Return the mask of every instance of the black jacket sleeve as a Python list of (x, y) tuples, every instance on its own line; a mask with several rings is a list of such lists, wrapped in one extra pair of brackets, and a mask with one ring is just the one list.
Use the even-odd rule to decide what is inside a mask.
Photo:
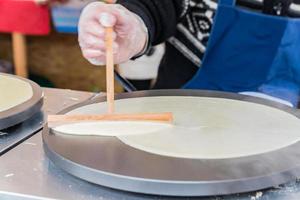
[(118, 0), (117, 2), (136, 14), (141, 17), (148, 29), (149, 33), (149, 42), (152, 46), (160, 43), (164, 41), (168, 38), (173, 35), (176, 29), (176, 26), (181, 17), (184, 15), (188, 8), (189, 2), (191, 0)]

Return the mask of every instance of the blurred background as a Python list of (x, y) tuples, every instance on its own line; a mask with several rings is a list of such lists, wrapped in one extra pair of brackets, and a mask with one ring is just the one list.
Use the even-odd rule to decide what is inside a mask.
[[(0, 72), (13, 73), (19, 75), (28, 77), (45, 87), (67, 88), (71, 89), (97, 92), (105, 90), (105, 67), (96, 67), (88, 63), (82, 56), (77, 40), (77, 25), (80, 13), (85, 5), (92, 1), (90, 0), (65, 0), (61, 1), (33, 0), (0, 0)], [(138, 62), (130, 62), (122, 65), (117, 68), (121, 75), (130, 80), (138, 89), (148, 89), (155, 78), (157, 73), (157, 68), (165, 47), (161, 46), (155, 48), (147, 55), (139, 59)], [(116, 83), (116, 91), (119, 92), (123, 91), (123, 87)], [(138, 70), (133, 69), (138, 68)]]

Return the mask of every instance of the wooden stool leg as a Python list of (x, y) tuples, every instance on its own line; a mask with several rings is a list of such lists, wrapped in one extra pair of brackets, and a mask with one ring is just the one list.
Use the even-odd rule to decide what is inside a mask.
[(20, 33), (16, 33), (16, 32), (12, 34), (13, 46), (13, 53), (15, 69), (15, 74), (19, 76), (26, 77), (24, 78), (28, 77), (27, 61), (26, 41), (26, 36)]

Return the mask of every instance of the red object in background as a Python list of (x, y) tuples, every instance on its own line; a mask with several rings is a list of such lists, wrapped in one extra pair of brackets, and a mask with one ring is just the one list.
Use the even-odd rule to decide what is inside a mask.
[(0, 32), (17, 32), (28, 35), (44, 35), (50, 33), (50, 24), (49, 11), (47, 5), (38, 5), (32, 0), (0, 0)]

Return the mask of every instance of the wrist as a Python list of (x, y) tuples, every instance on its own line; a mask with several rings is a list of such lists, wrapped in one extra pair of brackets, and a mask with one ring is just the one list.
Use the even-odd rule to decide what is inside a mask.
[(133, 57), (134, 58), (135, 58), (139, 57), (143, 55), (147, 52), (149, 45), (149, 33), (147, 28), (144, 22), (141, 17), (135, 14), (134, 14), (141, 28), (142, 29), (139, 29), (141, 36), (142, 36), (140, 42), (140, 46), (137, 51)]

